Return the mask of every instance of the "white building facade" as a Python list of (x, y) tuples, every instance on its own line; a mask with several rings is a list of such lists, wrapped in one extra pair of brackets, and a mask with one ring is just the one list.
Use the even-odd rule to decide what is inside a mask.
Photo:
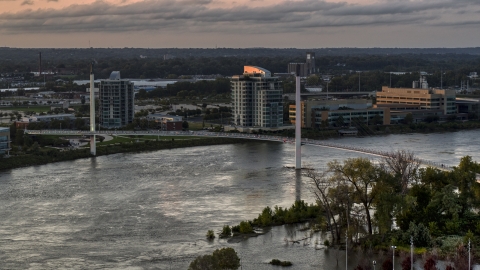
[(283, 126), (283, 102), (282, 97), (283, 91), (281, 83), (277, 77), (272, 77), (271, 72), (262, 68), (254, 66), (244, 66), (244, 75), (234, 75), (231, 80), (232, 100), (234, 105), (233, 112), (233, 123), (238, 126), (246, 127), (277, 128)]
[(104, 128), (120, 128), (132, 122), (134, 117), (134, 84), (128, 80), (121, 80), (119, 71), (113, 71), (108, 80), (101, 80), (99, 86), (99, 117), (100, 125)]

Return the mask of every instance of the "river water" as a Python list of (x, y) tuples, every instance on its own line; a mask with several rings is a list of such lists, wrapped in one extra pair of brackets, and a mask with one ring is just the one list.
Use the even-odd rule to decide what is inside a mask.
[[(0, 269), (187, 269), (190, 262), (197, 256), (208, 254), (221, 247), (234, 247), (241, 257), (243, 269), (278, 269), (266, 263), (272, 259), (290, 260), (294, 265), (293, 269), (345, 269), (345, 255), (341, 252), (316, 250), (314, 242), (323, 243), (325, 235), (317, 234), (308, 242), (288, 246), (284, 239), (303, 238), (304, 234), (295, 227), (275, 227), (267, 234), (236, 243), (230, 243), (217, 238), (212, 242), (205, 241), (205, 234), (210, 228), (218, 232), (224, 224), (235, 225), (243, 220), (255, 218), (265, 206), (289, 206), (297, 199), (314, 202), (307, 179), (296, 180), (294, 170), (285, 167), (294, 165), (294, 144), (252, 141), (242, 144), (187, 148), (132, 154), (118, 154), (11, 170), (0, 174)], [(450, 133), (394, 135), (379, 137), (335, 139), (337, 143), (387, 150), (405, 149), (413, 151), (421, 158), (456, 166), (462, 156), (471, 155), (475, 161), (480, 159), (480, 130)], [(303, 163), (318, 169), (324, 168), (329, 161), (369, 155), (313, 146), (302, 146)], [(350, 268), (364, 255), (352, 254), (349, 258)]]

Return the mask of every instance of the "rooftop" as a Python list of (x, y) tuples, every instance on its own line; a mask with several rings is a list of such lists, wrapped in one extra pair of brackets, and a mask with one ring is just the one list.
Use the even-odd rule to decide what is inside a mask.
[(271, 77), (271, 72), (263, 68), (256, 66), (244, 66), (244, 74), (261, 74), (263, 78), (264, 77)]

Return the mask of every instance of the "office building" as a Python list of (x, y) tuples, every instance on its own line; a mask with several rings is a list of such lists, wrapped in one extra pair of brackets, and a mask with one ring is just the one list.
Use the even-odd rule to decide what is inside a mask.
[(306, 63), (289, 63), (288, 66), (288, 73), (291, 74), (295, 75), (296, 73), (296, 68), (298, 64), (300, 66), (299, 71), (300, 71), (299, 76), (302, 77), (307, 77), (308, 73), (308, 69)]
[(158, 128), (164, 131), (178, 131), (183, 129), (183, 117), (179, 116), (166, 115), (160, 114), (150, 114), (146, 117), (148, 121), (155, 121), (157, 124), (157, 128)]
[(272, 77), (271, 72), (262, 68), (254, 66), (244, 66), (244, 71), (243, 75), (236, 75), (231, 78), (232, 100), (234, 105), (233, 112), (233, 123), (238, 126), (247, 127), (274, 128), (278, 128), (283, 126), (283, 105), (282, 94), (283, 92), (281, 83), (277, 77)]
[(0, 156), (6, 154), (8, 154), (10, 149), (10, 128), (6, 127), (0, 127)]
[(300, 72), (299, 76), (302, 77), (306, 77), (311, 74), (315, 74), (316, 70), (315, 61), (315, 53), (313, 52), (307, 52), (306, 55), (306, 62), (304, 63), (289, 63), (288, 66), (288, 73), (291, 74), (295, 74), (296, 72), (296, 66), (299, 65), (300, 67)]
[[(317, 128), (324, 126), (328, 123), (328, 126), (336, 126), (338, 117), (342, 117), (344, 125), (350, 125), (357, 118), (359, 118), (367, 124), (377, 122), (386, 125), (390, 124), (390, 112), (388, 108), (372, 108), (372, 102), (369, 100), (357, 99), (359, 100), (346, 99), (342, 100), (306, 100), (301, 102), (301, 128)], [(289, 105), (289, 120), (294, 125), (296, 121), (295, 113), (296, 105)]]
[(315, 61), (315, 53), (313, 52), (307, 52), (306, 58), (306, 62), (307, 74), (315, 74), (316, 70)]
[[(377, 107), (389, 107), (395, 110), (436, 110), (440, 111), (445, 115), (456, 114), (457, 112), (455, 101), (456, 95), (454, 90), (449, 90), (430, 88), (431, 89), (417, 88), (392, 88), (383, 86), (381, 92), (377, 92), (376, 96), (377, 100)], [(427, 81), (422, 81), (423, 86), (428, 86)], [(414, 82), (414, 86), (421, 86), (415, 82)]]
[(134, 117), (134, 85), (130, 80), (121, 79), (119, 71), (113, 71), (111, 74), (109, 79), (100, 81), (99, 88), (99, 119), (101, 127), (106, 128), (117, 128), (122, 127), (132, 122)]

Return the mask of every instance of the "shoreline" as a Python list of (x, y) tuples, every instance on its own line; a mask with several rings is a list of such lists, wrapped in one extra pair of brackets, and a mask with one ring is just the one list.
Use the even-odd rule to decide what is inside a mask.
[[(112, 145), (108, 145), (97, 147), (97, 156), (125, 153), (131, 153), (179, 148), (227, 144), (242, 143), (251, 141), (247, 139), (229, 138), (202, 138), (199, 139), (167, 141), (145, 140), (144, 142), (130, 143), (123, 143)], [(31, 166), (42, 165), (58, 162), (94, 157), (90, 152), (89, 148), (85, 148), (65, 151), (44, 148), (35, 154), (27, 154), (1, 159), (0, 166), (0, 173), (12, 169)], [(372, 137), (393, 135), (443, 133), (480, 129), (480, 121), (469, 121), (467, 122), (424, 123), (407, 125), (391, 126), (377, 126), (378, 129), (374, 135), (366, 135)], [(321, 140), (325, 140), (343, 137), (336, 134), (333, 136), (332, 130), (316, 131), (306, 129), (302, 135), (303, 138)], [(322, 136), (324, 132), (331, 133), (330, 136)], [(366, 137), (361, 135), (359, 137)]]
[(84, 158), (98, 157), (100, 156), (124, 153), (135, 153), (191, 147), (241, 143), (249, 141), (245, 139), (229, 138), (202, 138), (202, 139), (163, 141), (147, 140), (143, 142), (135, 143), (123, 143), (112, 145), (107, 145), (96, 148), (97, 152), (96, 156), (90, 155), (90, 149), (86, 148), (64, 151), (60, 151), (56, 149), (44, 149), (33, 154), (26, 154), (0, 159), (0, 173), (6, 172), (8, 170), (32, 166), (43, 165), (51, 163), (74, 160)]

